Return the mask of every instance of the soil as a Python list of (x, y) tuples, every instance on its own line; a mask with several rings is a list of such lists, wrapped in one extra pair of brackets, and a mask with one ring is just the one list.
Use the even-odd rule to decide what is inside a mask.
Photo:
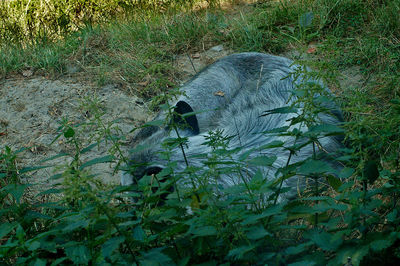
[[(125, 91), (119, 85), (109, 85), (101, 87), (97, 87), (88, 82), (72, 76), (64, 76), (54, 80), (41, 76), (34, 75), (32, 71), (28, 70), (0, 82), (0, 148), (7, 146), (15, 151), (21, 148), (27, 148), (22, 152), (18, 154), (18, 167), (23, 167), (45, 165), (55, 166), (37, 170), (30, 173), (27, 182), (39, 185), (39, 190), (49, 188), (54, 182), (51, 177), (58, 171), (60, 165), (67, 165), (72, 159), (67, 157), (60, 157), (50, 161), (42, 161), (63, 152), (72, 153), (71, 145), (67, 144), (64, 137), (56, 138), (60, 133), (59, 128), (63, 118), (67, 118), (71, 125), (77, 124), (87, 120), (92, 115), (85, 111), (81, 104), (87, 97), (98, 99), (105, 114), (102, 119), (105, 124), (109, 122), (117, 120), (115, 124), (120, 130), (120, 136), (126, 136), (126, 144), (132, 136), (131, 130), (153, 118), (154, 114), (150, 111), (147, 102)], [(219, 45), (201, 53), (189, 55), (181, 55), (177, 57), (176, 68), (182, 71), (181, 75), (186, 80), (207, 65), (232, 52)], [(95, 165), (91, 169), (92, 173), (97, 175), (104, 183), (113, 184), (119, 184), (119, 175), (113, 172), (116, 164), (104, 163)], [(81, 160), (86, 161), (107, 155), (111, 144), (102, 144), (83, 155)], [(93, 143), (91, 131), (83, 130), (79, 135), (84, 147)], [(121, 148), (123, 153), (128, 157), (130, 147), (124, 144)]]
[[(59, 133), (60, 121), (66, 116), (72, 125), (87, 120), (90, 115), (82, 108), (80, 103), (87, 97), (96, 98), (100, 101), (105, 114), (102, 119), (105, 123), (119, 119), (115, 124), (121, 131), (121, 136), (127, 136), (126, 144), (133, 135), (130, 131), (135, 127), (141, 125), (155, 116), (149, 111), (148, 103), (134, 95), (129, 94), (117, 85), (109, 85), (101, 87), (94, 86), (88, 82), (82, 82), (77, 78), (65, 76), (55, 80), (40, 76), (36, 76), (30, 71), (24, 71), (20, 75), (5, 79), (0, 84), (0, 149), (7, 145), (15, 151), (25, 146), (26, 150), (19, 154), (19, 167), (46, 165), (58, 166), (67, 164), (72, 159), (66, 160), (65, 156), (50, 161), (42, 162), (45, 158), (49, 158), (63, 152), (72, 152), (71, 148), (65, 141), (63, 137), (54, 141)], [(191, 77), (203, 68), (218, 59), (231, 53), (231, 51), (224, 49), (222, 44), (202, 53), (181, 55), (177, 57), (176, 68), (182, 71), (183, 82)], [(29, 183), (39, 184), (39, 190), (47, 188), (52, 184), (51, 178), (59, 168), (55, 167), (49, 167), (29, 173)], [(95, 165), (91, 170), (105, 183), (112, 184), (119, 184), (119, 175), (113, 172), (116, 164), (104, 163)], [(340, 82), (347, 87), (360, 86), (362, 78), (357, 69), (352, 68), (344, 72)], [(107, 155), (111, 145), (103, 143), (81, 157), (85, 161)], [(80, 135), (85, 146), (93, 143), (90, 130), (85, 130)], [(122, 145), (122, 150), (125, 155), (129, 154), (130, 145)], [(297, 56), (295, 52), (284, 55), (292, 58)]]

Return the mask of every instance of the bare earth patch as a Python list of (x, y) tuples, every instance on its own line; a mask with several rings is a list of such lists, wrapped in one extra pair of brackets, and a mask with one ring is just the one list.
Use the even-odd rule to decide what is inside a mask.
[[(60, 138), (53, 142), (59, 133), (60, 121), (65, 117), (73, 124), (77, 124), (87, 120), (90, 115), (82, 109), (81, 102), (88, 98), (97, 98), (100, 102), (105, 115), (102, 117), (104, 124), (116, 120), (115, 124), (121, 131), (121, 136), (127, 136), (127, 144), (132, 136), (131, 130), (136, 126), (141, 125), (153, 117), (146, 103), (135, 95), (129, 95), (116, 85), (109, 85), (99, 88), (73, 78), (63, 77), (57, 80), (52, 80), (41, 76), (28, 75), (22, 74), (0, 82), (0, 147), (10, 146), (14, 151), (24, 147), (27, 149), (19, 154), (19, 167), (46, 165), (59, 166), (69, 164), (68, 160), (64, 157), (45, 162), (41, 161), (63, 152), (73, 152), (70, 146), (66, 145), (64, 138)], [(230, 53), (222, 46), (217, 46), (200, 54), (178, 56), (176, 68), (181, 70), (184, 77), (188, 79), (205, 66)], [(114, 164), (104, 163), (97, 164), (91, 169), (93, 173), (98, 175), (103, 182), (110, 184), (119, 184), (119, 175), (113, 174)], [(39, 190), (48, 188), (53, 182), (49, 179), (58, 171), (53, 167), (48, 167), (31, 173), (29, 182), (39, 184)], [(103, 143), (81, 157), (85, 161), (107, 155), (111, 145)], [(90, 138), (92, 132), (82, 131), (80, 136), (85, 147), (94, 142)], [(121, 148), (124, 154), (128, 157), (130, 147), (124, 144)]]

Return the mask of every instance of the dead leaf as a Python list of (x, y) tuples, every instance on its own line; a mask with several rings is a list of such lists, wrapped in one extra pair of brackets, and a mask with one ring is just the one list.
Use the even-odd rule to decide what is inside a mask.
[(220, 91), (218, 91), (214, 93), (214, 96), (217, 96), (224, 97), (225, 93), (224, 95), (224, 92)]
[(199, 59), (200, 58), (200, 54), (198, 53), (196, 53), (192, 55), (192, 58), (195, 59)]
[(316, 47), (311, 47), (307, 49), (307, 53), (310, 54), (317, 52), (316, 51)]

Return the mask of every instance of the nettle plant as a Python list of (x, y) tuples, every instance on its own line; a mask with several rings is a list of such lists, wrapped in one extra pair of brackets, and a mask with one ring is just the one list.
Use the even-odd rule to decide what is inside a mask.
[[(328, 111), (333, 98), (318, 82), (303, 82), (294, 92), (295, 101), (287, 107), (266, 111), (265, 116), (291, 112), (292, 116), (287, 127), (260, 132), (260, 138), (273, 134), (294, 139), (291, 146), (277, 140), (253, 150), (230, 146), (231, 136), (226, 136), (222, 130), (210, 132), (203, 143), (211, 148), (209, 153), (197, 155), (203, 159), (201, 166), (191, 164), (194, 158), (186, 157), (186, 168), (179, 172), (170, 151), (179, 146), (184, 155), (188, 139), (180, 136), (174, 108), (165, 103), (161, 108), (168, 112), (166, 120), (170, 130), (176, 131), (176, 137), (164, 140), (162, 156), (169, 162), (160, 173), (145, 176), (132, 186), (105, 187), (90, 173), (89, 166), (111, 161), (126, 160), (119, 148), (120, 140), (116, 136), (117, 128), (102, 122), (102, 112), (94, 101), (87, 104), (93, 116), (86, 124), (73, 125), (64, 120), (59, 133), (71, 147), (70, 151), (48, 159), (47, 163), (63, 155), (67, 162), (53, 178), (61, 183), (54, 188), (32, 196), (29, 192), (31, 186), (23, 182), (22, 175), (44, 166), (18, 169), (16, 162), (17, 153), (8, 148), (1, 151), (0, 158), (1, 197), (0, 260), (7, 264), (47, 265), (70, 264), (133, 264), (142, 265), (153, 264), (184, 265), (202, 263), (227, 264), (310, 265), (339, 265), (347, 263), (358, 265), (363, 262), (381, 262), (383, 255), (388, 263), (397, 259), (398, 221), (398, 170), (378, 172), (377, 167), (359, 157), (361, 146), (354, 150), (345, 147), (336, 157), (320, 159), (321, 141), (324, 137), (343, 134), (343, 129), (336, 125), (321, 124), (319, 114)], [(263, 155), (263, 151), (279, 147), (285, 151), (286, 163), (278, 169), (274, 179), (267, 179), (263, 171), (247, 172), (248, 167), (271, 167), (276, 157)], [(98, 145), (101, 138), (111, 144), (111, 155), (84, 162), (81, 156)], [(288, 199), (282, 196), (291, 189), (283, 186), (285, 180), (295, 176), (307, 180), (296, 198)], [(84, 147), (79, 136), (81, 127), (89, 127), (94, 133), (95, 143)], [(322, 78), (320, 74), (299, 67), (292, 77), (314, 80)], [(310, 158), (294, 162), (293, 157), (306, 145), (312, 145), (313, 152)], [(219, 185), (218, 180), (222, 174), (238, 177), (241, 182), (228, 187)]]

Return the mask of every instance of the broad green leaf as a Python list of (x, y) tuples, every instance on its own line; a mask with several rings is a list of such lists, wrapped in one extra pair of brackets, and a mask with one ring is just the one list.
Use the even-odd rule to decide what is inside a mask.
[(397, 218), (397, 214), (398, 212), (395, 208), (393, 211), (386, 215), (386, 219), (390, 222), (394, 222)]
[(329, 175), (328, 177), (327, 175), (327, 180), (330, 186), (337, 192), (339, 192), (339, 189), (342, 184), (342, 182), (337, 178), (331, 175)]
[(51, 165), (48, 165), (44, 166), (39, 166), (25, 167), (20, 170), (19, 173), (22, 174), (29, 172), (35, 171), (37, 170), (46, 168), (51, 167)]
[(344, 132), (344, 129), (336, 125), (330, 124), (318, 124), (320, 125), (316, 125), (309, 128), (309, 132), (316, 133), (314, 134), (319, 134), (323, 133), (325, 135), (333, 135), (340, 134)]
[(16, 223), (9, 223), (5, 222), (7, 223), (2, 223), (0, 226), (0, 239), (1, 239), (11, 232), (17, 225)]
[(96, 164), (102, 163), (113, 162), (114, 158), (115, 157), (111, 155), (107, 155), (105, 156), (93, 159), (82, 164), (80, 168), (80, 170), (81, 170), (89, 166)]
[(50, 188), (52, 189), (48, 189), (39, 193), (38, 196), (52, 194), (58, 194), (64, 192), (62, 191), (64, 190), (60, 189)]
[(85, 246), (77, 242), (69, 242), (67, 247), (65, 247), (65, 252), (67, 256), (73, 263), (77, 264), (81, 264), (88, 265), (88, 264), (91, 259), (91, 257), (89, 249)]
[(27, 245), (29, 251), (33, 251), (36, 250), (41, 246), (39, 241), (34, 241), (31, 243), (28, 244), (30, 245)]
[(90, 151), (95, 147), (99, 145), (99, 142), (95, 142), (97, 143), (93, 143), (86, 147), (81, 150), (80, 153), (83, 154)]
[(64, 232), (68, 232), (73, 231), (80, 228), (87, 228), (90, 222), (89, 220), (84, 220), (81, 218), (82, 220), (77, 221), (69, 224), (65, 227), (63, 229)]
[(104, 258), (108, 258), (111, 256), (112, 252), (118, 248), (119, 248), (119, 245), (125, 241), (125, 237), (121, 236), (117, 236), (119, 237), (114, 237), (106, 241), (102, 246), (102, 253), (104, 257)]
[(248, 162), (253, 165), (260, 166), (272, 166), (272, 164), (276, 161), (277, 157), (275, 156), (269, 156), (271, 157), (265, 156), (258, 156), (260, 157), (251, 158)]
[(378, 165), (376, 161), (371, 160), (366, 162), (363, 171), (363, 177), (367, 179), (369, 184), (373, 184), (375, 181), (379, 176), (379, 174)]
[(295, 255), (303, 252), (307, 250), (308, 250), (309, 246), (312, 245), (312, 242), (305, 242), (307, 243), (303, 243), (296, 246), (289, 247), (285, 250), (285, 254), (290, 255)]
[(260, 239), (266, 236), (267, 235), (271, 235), (270, 233), (265, 230), (263, 226), (259, 225), (261, 226), (254, 226), (249, 228), (249, 230), (246, 235), (249, 239), (254, 240)]
[(273, 141), (267, 144), (263, 145), (259, 148), (256, 150), (262, 150), (274, 148), (281, 147), (284, 145), (284, 142), (280, 141)]
[(344, 265), (348, 262), (348, 258), (352, 258), (350, 262), (354, 265), (359, 265), (364, 256), (368, 254), (370, 248), (366, 245), (363, 246), (359, 245), (355, 245), (353, 244), (352, 246), (348, 245), (344, 246), (338, 251), (336, 252), (336, 256), (331, 259), (328, 264), (330, 266)]
[(205, 226), (201, 227), (198, 227), (194, 229), (193, 229), (189, 232), (197, 236), (207, 236), (216, 235), (217, 233), (215, 227), (211, 226)]
[(314, 205), (312, 208), (313, 211), (320, 213), (324, 212), (328, 210), (333, 210), (346, 211), (348, 208), (348, 206), (344, 204), (340, 204), (332, 203), (334, 204), (329, 204), (325, 202), (321, 202), (321, 203)]
[(304, 175), (315, 174), (319, 174), (329, 172), (334, 172), (334, 171), (327, 162), (314, 160), (307, 160), (304, 164), (300, 166), (299, 171), (299, 173)]
[(258, 222), (258, 220), (263, 219), (267, 217), (281, 213), (284, 206), (283, 204), (278, 204), (267, 208), (260, 214), (256, 214), (246, 215), (246, 218), (240, 223), (243, 225), (247, 225), (254, 224)]
[(314, 242), (316, 246), (326, 251), (336, 251), (338, 247), (342, 244), (343, 241), (340, 234), (333, 235), (328, 233), (324, 231), (318, 231), (314, 230), (316, 231), (311, 232), (309, 238)]
[(312, 266), (317, 265), (317, 263), (313, 261), (309, 260), (304, 260), (302, 261), (296, 262), (288, 264), (288, 266)]
[(66, 260), (68, 260), (68, 259), (67, 257), (64, 257), (57, 259), (50, 265), (53, 266), (64, 265), (62, 262)]
[(18, 224), (16, 230), (16, 234), (17, 238), (21, 241), (25, 236), (26, 234), (23, 228), (20, 224)]
[(230, 257), (231, 257), (236, 260), (240, 260), (243, 256), (243, 255), (252, 250), (256, 247), (252, 246), (241, 246), (237, 248), (235, 248), (230, 250), (227, 256)]
[(158, 263), (154, 265), (168, 265), (172, 264), (172, 260), (166, 255), (163, 253), (162, 252), (163, 248), (155, 248), (147, 252), (143, 252), (142, 255), (144, 259), (144, 261), (143, 262), (152, 264), (154, 263)]
[(41, 259), (37, 258), (34, 263), (33, 266), (46, 266), (47, 263), (46, 260)]
[(40, 163), (47, 162), (45, 161), (49, 161), (62, 157), (69, 156), (69, 154), (67, 153), (60, 153), (58, 154), (42, 160), (41, 159)]
[(145, 124), (144, 127), (149, 126), (156, 126), (160, 127), (164, 125), (165, 124), (164, 120), (152, 120), (154, 121), (150, 121)]
[(395, 239), (381, 239), (373, 241), (370, 243), (370, 247), (373, 251), (378, 252), (385, 249), (389, 247), (393, 244)]
[(26, 188), (30, 186), (29, 184), (10, 184), (0, 189), (0, 191), (4, 191), (12, 195), (18, 204), (19, 202), (20, 204), (20, 200)]
[(136, 226), (133, 230), (133, 237), (135, 240), (142, 241), (145, 239), (146, 235), (144, 231), (141, 226)]

